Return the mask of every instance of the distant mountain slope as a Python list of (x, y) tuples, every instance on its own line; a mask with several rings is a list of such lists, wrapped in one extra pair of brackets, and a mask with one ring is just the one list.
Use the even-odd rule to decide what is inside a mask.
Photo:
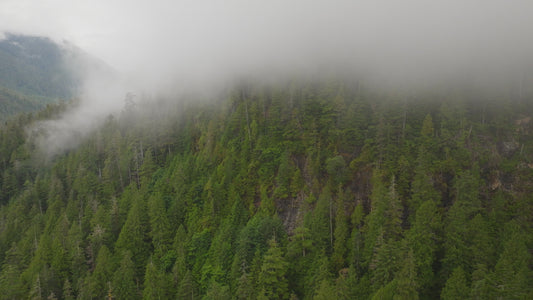
[(39, 95), (54, 98), (70, 98), (73, 94), (73, 88), (76, 84), (71, 72), (66, 67), (63, 62), (64, 52), (61, 46), (57, 44), (48, 38), (8, 34), (5, 40), (0, 41), (0, 84), (8, 88), (30, 95)]
[(16, 91), (4, 87), (0, 87), (0, 120), (4, 119), (15, 114), (23, 112), (29, 112), (38, 110), (44, 106), (50, 99), (43, 97), (29, 97), (16, 92)]
[(111, 69), (102, 62), (90, 56), (72, 44), (66, 43), (59, 44), (46, 37), (42, 37), (7, 34), (5, 39), (0, 40), (0, 120), (17, 113), (37, 110), (54, 101), (69, 99), (75, 96), (82, 83), (85, 71), (89, 68)]

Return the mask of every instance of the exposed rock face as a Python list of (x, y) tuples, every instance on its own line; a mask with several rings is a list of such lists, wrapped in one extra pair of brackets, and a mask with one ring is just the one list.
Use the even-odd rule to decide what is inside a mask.
[(516, 141), (512, 140), (511, 141), (507, 141), (501, 142), (498, 144), (498, 150), (501, 155), (505, 157), (509, 157), (515, 154), (519, 147), (519, 145)]
[(525, 126), (529, 124), (531, 120), (531, 117), (523, 117), (525, 118), (518, 119), (515, 121), (515, 125), (518, 126)]
[(531, 119), (532, 121), (532, 118), (528, 116), (515, 120), (515, 122), (514, 123), (516, 127), (516, 131), (524, 134), (528, 134), (530, 130), (532, 124)]

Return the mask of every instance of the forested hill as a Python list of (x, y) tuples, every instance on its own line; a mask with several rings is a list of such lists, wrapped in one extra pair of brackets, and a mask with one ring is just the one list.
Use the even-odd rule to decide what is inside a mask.
[(81, 87), (84, 74), (80, 71), (83, 67), (96, 66), (102, 69), (108, 68), (101, 62), (85, 53), (80, 49), (68, 43), (59, 44), (49, 38), (14, 34), (7, 33), (4, 39), (0, 39), (0, 121), (22, 112), (33, 112), (44, 108), (47, 104), (63, 100), (68, 100), (76, 96), (79, 88)]
[(32, 138), (25, 137), (25, 128), (40, 119), (54, 118), (65, 108), (52, 106), (35, 116), (21, 116), (2, 127), (0, 138), (1, 197), (0, 222), (0, 297), (4, 299), (106, 299), (356, 299), (533, 299), (533, 119), (533, 95), (513, 89), (490, 94), (456, 89), (410, 92), (384, 92), (364, 86), (332, 80), (271, 86), (256, 84), (244, 85), (213, 101), (185, 101), (153, 104), (140, 100), (124, 109), (120, 116), (109, 117), (104, 125), (77, 148), (44, 164)]

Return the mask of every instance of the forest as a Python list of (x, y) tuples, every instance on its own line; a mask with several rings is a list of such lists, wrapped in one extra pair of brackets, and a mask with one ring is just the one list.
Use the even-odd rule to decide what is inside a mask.
[(243, 82), (214, 97), (184, 96), (178, 101), (136, 98), (127, 102), (119, 115), (109, 115), (102, 126), (81, 141), (78, 147), (51, 157), (44, 156), (39, 140), (43, 132), (27, 130), (42, 120), (58, 118), (77, 102), (50, 104), (43, 111), (13, 117), (0, 126), (0, 299), (533, 299), (533, 94), (514, 88), (500, 88), (489, 91), (467, 87), (420, 88), (415, 90), (381, 89), (361, 81), (331, 78), (320, 80), (292, 80), (283, 84)]

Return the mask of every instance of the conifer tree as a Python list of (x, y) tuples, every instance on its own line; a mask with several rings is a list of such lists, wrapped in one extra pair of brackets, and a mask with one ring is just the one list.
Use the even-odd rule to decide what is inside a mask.
[(499, 298), (516, 299), (524, 299), (530, 294), (533, 289), (531, 285), (531, 281), (533, 277), (533, 272), (527, 267), (532, 258), (531, 254), (524, 242), (527, 238), (517, 228), (508, 239), (505, 244), (502, 252), (491, 277), (493, 286), (495, 293), (495, 297)]
[(118, 267), (113, 276), (111, 293), (114, 299), (122, 300), (135, 299), (139, 299), (140, 297), (135, 278), (135, 268), (133, 262), (131, 258), (131, 252), (127, 250), (123, 252), (122, 258)]
[(144, 201), (138, 196), (134, 198), (127, 218), (116, 243), (115, 250), (116, 253), (120, 253), (124, 251), (131, 251), (132, 258), (134, 262), (135, 270), (134, 274), (137, 279), (144, 277), (144, 268), (150, 252), (149, 223), (147, 210)]
[(108, 288), (109, 284), (113, 278), (114, 265), (112, 260), (111, 253), (105, 245), (100, 249), (96, 262), (96, 266), (90, 278), (89, 283), (90, 292), (92, 297), (102, 299), (107, 295)]
[(416, 266), (417, 280), (420, 289), (430, 291), (433, 283), (434, 274), (433, 273), (433, 266), (436, 259), (436, 253), (438, 249), (439, 236), (441, 227), (441, 220), (436, 203), (432, 200), (428, 200), (423, 203), (416, 212), (414, 223), (411, 228), (407, 233), (406, 238), (406, 242), (413, 252), (414, 260)]
[(171, 298), (169, 294), (170, 284), (167, 274), (158, 269), (150, 259), (147, 265), (144, 280), (143, 299), (166, 299)]
[(288, 283), (286, 277), (285, 277), (287, 269), (287, 263), (284, 259), (282, 252), (275, 239), (269, 240), (269, 248), (264, 256), (258, 280), (258, 288), (259, 294), (258, 299), (262, 296), (268, 299), (289, 299)]
[(190, 271), (191, 270), (187, 270), (186, 274), (180, 282), (178, 286), (177, 293), (177, 299), (193, 299), (198, 296), (197, 295), (195, 289), (195, 282)]
[(313, 295), (313, 300), (326, 300), (334, 298), (336, 298), (336, 288), (329, 280), (325, 279), (323, 280), (322, 280), (320, 284), (316, 290), (314, 297)]
[(158, 260), (166, 254), (169, 249), (171, 245), (172, 240), (170, 223), (167, 216), (164, 200), (162, 196), (158, 193), (151, 197), (148, 202), (150, 222), (150, 227), (151, 231), (150, 234), (154, 251), (155, 257)]
[(341, 191), (337, 200), (335, 219), (334, 242), (332, 257), (332, 261), (333, 269), (337, 271), (344, 267), (347, 250), (348, 250), (346, 241), (347, 242), (349, 234), (348, 222), (346, 214), (345, 203), (345, 198), (347, 198), (347, 192)]
[(402, 267), (397, 273), (395, 277), (396, 283), (396, 292), (394, 296), (394, 300), (415, 300), (419, 299), (415, 259), (412, 249), (409, 249), (402, 263)]
[(446, 283), (441, 293), (441, 299), (445, 300), (460, 299), (469, 299), (470, 291), (467, 285), (466, 275), (461, 267), (456, 267), (453, 272), (446, 282)]

